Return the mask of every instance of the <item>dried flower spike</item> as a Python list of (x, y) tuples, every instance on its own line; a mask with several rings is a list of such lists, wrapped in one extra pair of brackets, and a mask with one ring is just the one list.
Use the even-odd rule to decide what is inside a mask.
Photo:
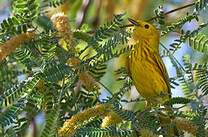
[(111, 126), (115, 126), (115, 125), (123, 120), (120, 116), (113, 111), (110, 111), (107, 115), (103, 120), (101, 127), (103, 128)]
[(77, 114), (72, 116), (69, 120), (65, 122), (62, 128), (60, 128), (59, 132), (59, 136), (62, 137), (68, 137), (74, 134), (75, 134), (76, 130), (83, 125), (85, 121), (90, 120), (88, 119), (93, 118), (97, 116), (97, 118), (102, 118), (107, 115), (107, 113), (113, 108), (109, 105), (105, 104), (100, 104), (98, 105), (97, 105), (91, 108), (89, 108), (80, 112)]
[(37, 35), (34, 33), (24, 33), (20, 34), (11, 38), (11, 39), (7, 41), (4, 45), (0, 46), (0, 61), (4, 60), (7, 56), (11, 54), (12, 50), (13, 51), (20, 46), (20, 44), (35, 37)]
[(158, 137), (152, 133), (153, 132), (147, 129), (142, 129), (141, 132), (141, 136), (139, 137)]
[(96, 83), (93, 77), (87, 72), (82, 72), (84, 73), (79, 74), (79, 78), (88, 91), (98, 90), (99, 88), (99, 87)]
[[(185, 131), (186, 132), (190, 133), (195, 136), (197, 131), (197, 126), (192, 122), (187, 120), (179, 119), (175, 119), (174, 122), (175, 122), (178, 129), (181, 130)], [(205, 134), (205, 136), (208, 136), (208, 132), (206, 129)]]
[(68, 18), (64, 13), (60, 12), (55, 14), (51, 17), (51, 21), (52, 19), (53, 24), (58, 31), (59, 33), (59, 35), (67, 44), (71, 45), (73, 40), (72, 33), (70, 25)]

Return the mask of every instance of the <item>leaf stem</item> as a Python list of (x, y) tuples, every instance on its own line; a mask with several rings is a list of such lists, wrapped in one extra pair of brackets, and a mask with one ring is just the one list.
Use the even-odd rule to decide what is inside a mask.
[(102, 82), (98, 81), (99, 84), (105, 89), (113, 96), (113, 94), (109, 88), (105, 86)]
[(168, 52), (169, 56), (173, 56), (172, 57), (181, 68), (185, 73), (185, 70), (178, 60), (174, 57), (174, 55), (170, 53), (170, 51), (166, 48), (164, 44), (160, 42), (160, 45)]

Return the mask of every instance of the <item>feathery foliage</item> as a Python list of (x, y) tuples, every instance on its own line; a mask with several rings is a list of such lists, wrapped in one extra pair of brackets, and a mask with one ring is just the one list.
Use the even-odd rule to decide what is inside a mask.
[(208, 51), (208, 39), (206, 39), (206, 36), (201, 34), (201, 33), (197, 34), (193, 39), (193, 41), (190, 37), (189, 40), (189, 44), (192, 48), (193, 46), (193, 49), (199, 52), (206, 53), (208, 53), (207, 49)]
[[(124, 55), (128, 55), (134, 46), (131, 35), (133, 31), (123, 26), (127, 23), (127, 14), (117, 14), (112, 17), (111, 21), (106, 22), (98, 27), (93, 31), (93, 27), (99, 19), (97, 13), (90, 10), (89, 15), (96, 13), (96, 18), (91, 25), (84, 24), (80, 29), (76, 29), (76, 23), (80, 23), (88, 22), (89, 18), (88, 15), (83, 15), (83, 20), (75, 19), (75, 14), (82, 15), (83, 11), (78, 9), (82, 7), (84, 11), (90, 8), (94, 8), (95, 5), (90, 6), (84, 3), (80, 0), (44, 0), (40, 1), (36, 0), (17, 0), (11, 2), (11, 9), (10, 16), (1, 22), (0, 35), (0, 54), (7, 52), (6, 56), (0, 63), (0, 136), (24, 136), (26, 135), (31, 123), (37, 125), (35, 120), (42, 112), (44, 115), (44, 126), (38, 134), (42, 137), (53, 136), (72, 136), (76, 137), (83, 136), (96, 136), (100, 137), (115, 136), (138, 136), (143, 135), (142, 131), (149, 131), (151, 135), (167, 135), (170, 129), (182, 121), (184, 126), (190, 128), (179, 128), (180, 135), (183, 136), (186, 131), (198, 137), (207, 136), (207, 108), (204, 103), (208, 92), (208, 70), (207, 59), (203, 62), (195, 62), (187, 55), (183, 55), (183, 65), (178, 60), (176, 54), (187, 40), (189, 40), (189, 46), (193, 48), (193, 53), (197, 52), (205, 56), (208, 52), (208, 40), (206, 34), (201, 30), (206, 30), (208, 23), (202, 19), (208, 4), (208, 0), (199, 0), (188, 6), (192, 6), (192, 10), (188, 11), (183, 18), (181, 17), (170, 23), (167, 20), (167, 13), (161, 4), (155, 11), (155, 16), (152, 21), (160, 27), (162, 38), (176, 32), (179, 36), (167, 47), (161, 42), (163, 57), (168, 57), (176, 71), (176, 75), (170, 78), (171, 87), (176, 88), (181, 85), (185, 97), (174, 97), (164, 102), (160, 105), (156, 103), (148, 108), (144, 108), (146, 100), (141, 97), (130, 99), (128, 97), (134, 84), (128, 76), (125, 67), (114, 65), (114, 59)], [(184, 24), (194, 21), (201, 24), (192, 30), (184, 30)], [(59, 13), (60, 6), (68, 3), (70, 3), (69, 10), (69, 14)], [(26, 38), (22, 41), (14, 41), (22, 34), (34, 34), (34, 37)], [(51, 19), (47, 13), (48, 10), (56, 10), (51, 12), (56, 14), (57, 20)], [(164, 124), (160, 118), (171, 119), (172, 123), (168, 124)], [(106, 127), (102, 128), (103, 122), (109, 122)], [(20, 43), (14, 48), (10, 49), (14, 43)], [(115, 79), (115, 83), (107, 79)], [(134, 103), (134, 107), (129, 108), (124, 106), (133, 106)], [(107, 97), (102, 93), (106, 92)], [(89, 5), (93, 1), (89, 1)]]

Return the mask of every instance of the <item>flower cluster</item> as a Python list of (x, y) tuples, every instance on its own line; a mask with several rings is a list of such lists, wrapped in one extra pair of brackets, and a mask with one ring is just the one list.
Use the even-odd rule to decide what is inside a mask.
[(58, 31), (59, 37), (63, 38), (63, 39), (67, 44), (71, 45), (73, 40), (73, 38), (70, 24), (68, 18), (64, 13), (60, 12), (59, 12), (55, 14), (51, 17), (51, 21), (52, 20), (54, 26)]
[(64, 123), (63, 127), (59, 130), (59, 136), (63, 137), (67, 137), (72, 135), (75, 134), (76, 130), (83, 125), (85, 121), (87, 121), (92, 118), (102, 118), (107, 115), (110, 110), (112, 109), (110, 105), (104, 104), (101, 104), (97, 105), (95, 107), (89, 108), (80, 112), (77, 114), (72, 116), (71, 119), (70, 119)]
[(123, 120), (120, 116), (113, 111), (110, 111), (104, 119), (103, 119), (101, 127), (103, 128), (111, 126), (115, 126), (115, 125)]
[[(175, 119), (175, 121), (173, 122), (175, 122), (178, 129), (181, 130), (185, 131), (186, 132), (190, 133), (195, 136), (197, 131), (197, 126), (192, 122), (187, 120), (179, 119)], [(206, 129), (205, 134), (207, 136), (208, 136), (208, 132)]]
[(157, 137), (157, 136), (153, 134), (150, 130), (146, 129), (141, 129), (141, 136), (139, 137)]
[(13, 51), (20, 46), (20, 44), (35, 37), (37, 35), (34, 33), (24, 33), (20, 34), (11, 38), (11, 39), (7, 41), (4, 45), (0, 46), (0, 61), (4, 60), (7, 56), (11, 54), (12, 50)]

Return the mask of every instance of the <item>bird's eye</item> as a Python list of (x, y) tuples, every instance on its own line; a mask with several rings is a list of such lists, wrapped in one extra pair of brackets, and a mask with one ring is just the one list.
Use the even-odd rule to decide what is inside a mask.
[(147, 25), (146, 23), (145, 28), (148, 29), (149, 27), (148, 23)]

